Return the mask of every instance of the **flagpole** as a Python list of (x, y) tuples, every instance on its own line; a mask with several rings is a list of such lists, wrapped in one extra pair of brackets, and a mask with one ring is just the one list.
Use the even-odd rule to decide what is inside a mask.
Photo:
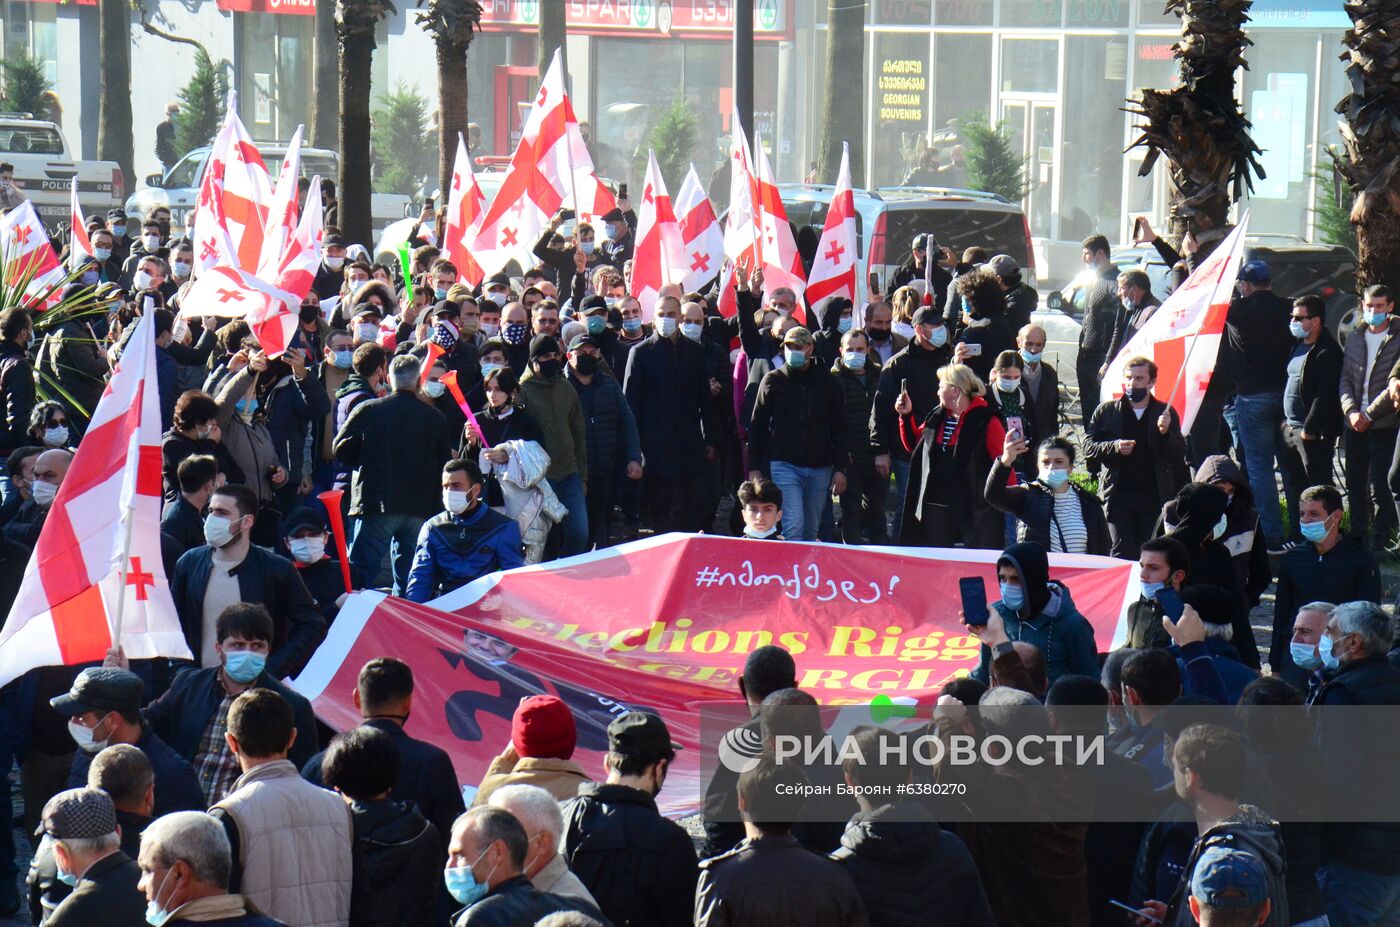
[[(577, 195), (575, 167), (572, 152), (572, 139), (568, 131), (567, 116), (564, 137), (566, 156), (568, 164), (570, 183), (570, 192), (575, 213), (575, 230), (579, 221), (580, 202)], [(555, 63), (559, 65), (562, 71), (563, 66), (562, 48), (556, 48), (555, 57)], [(561, 74), (561, 85), (566, 85), (565, 75)], [(568, 101), (567, 87), (565, 87), (565, 101)], [(568, 104), (571, 111), (572, 105), (570, 101)]]
[(119, 649), (121, 645), (128, 575), (133, 534), (132, 508), (129, 507), (122, 516), (124, 536), (122, 557), (119, 569), (119, 580), (118, 595), (112, 639), (113, 649)]

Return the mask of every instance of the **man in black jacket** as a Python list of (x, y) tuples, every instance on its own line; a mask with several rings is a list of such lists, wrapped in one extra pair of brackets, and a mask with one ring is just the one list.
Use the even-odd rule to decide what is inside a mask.
[(265, 606), (274, 624), (267, 670), (278, 679), (298, 675), (324, 637), (326, 628), (324, 617), (290, 561), (265, 548), (252, 545), (248, 536), (257, 512), (256, 496), (246, 486), (224, 485), (211, 494), (204, 532), (207, 544), (186, 552), (178, 561), (170, 586), (185, 637), (198, 666), (213, 667), (218, 665), (216, 623), (226, 607), (241, 603), (257, 603)]
[(604, 914), (616, 924), (645, 924), (657, 927), (690, 927), (698, 872), (693, 844), (683, 828), (659, 815), (655, 801), (676, 753), (666, 725), (658, 716), (643, 712), (627, 712), (608, 725), (607, 782), (584, 784), (564, 809), (565, 829), (562, 852), (569, 866), (597, 901)]
[(679, 334), (679, 300), (670, 296), (659, 299), (655, 307), (656, 333), (629, 353), (623, 390), (635, 417), (645, 463), (642, 484), (642, 501), (655, 532), (705, 530), (705, 492), (701, 484), (706, 464), (717, 456), (716, 420), (704, 350), (695, 342)]
[(115, 927), (138, 927), (145, 922), (145, 896), (136, 888), (142, 874), (136, 863), (121, 851), (115, 808), (110, 796), (98, 789), (85, 787), (66, 790), (51, 798), (43, 810), (43, 830), (53, 842), (55, 859), (60, 873), (66, 873), (75, 880), (74, 892), (55, 908), (45, 922), (52, 927), (80, 927), (98, 923)]
[(1022, 360), (1022, 382), (1031, 400), (1031, 420), (1035, 422), (1041, 433), (1046, 437), (1058, 435), (1060, 430), (1060, 413), (1059, 376), (1055, 367), (1043, 360), (1048, 337), (1045, 329), (1033, 322), (1018, 330), (1016, 344)]
[[(1281, 511), (1277, 503), (1275, 462), (1282, 449), (1283, 398), (1290, 358), (1296, 344), (1290, 332), (1288, 301), (1272, 292), (1270, 267), (1264, 261), (1250, 261), (1239, 272), (1240, 297), (1230, 303), (1210, 393), (1233, 388), (1237, 440), (1244, 453), (1244, 467), (1260, 513), (1261, 526), (1270, 552), (1281, 550), (1285, 539)], [(1335, 380), (1331, 403), (1338, 404)]]
[(1185, 456), (1185, 443), (1175, 411), (1153, 395), (1158, 371), (1156, 364), (1144, 357), (1133, 357), (1124, 364), (1124, 393), (1120, 399), (1103, 403), (1093, 413), (1086, 431), (1087, 458), (1103, 468), (1101, 493), (1104, 498), (1114, 557), (1137, 560), (1141, 544), (1152, 536), (1162, 507), (1189, 479)]
[(1081, 289), (1075, 300), (1082, 310), (1082, 325), (1076, 361), (1076, 371), (1081, 404), (1082, 419), (1086, 428), (1100, 401), (1100, 370), (1110, 358), (1109, 351), (1114, 330), (1118, 328), (1123, 309), (1117, 290), (1118, 271), (1109, 258), (1110, 248), (1107, 239), (1101, 235), (1094, 235), (1083, 242), (1081, 255), (1087, 271), (1093, 275), (1092, 280)]
[(1287, 364), (1287, 377), (1283, 397), (1283, 449), (1279, 456), (1293, 540), (1300, 541), (1297, 498), (1306, 487), (1333, 483), (1332, 462), (1336, 441), (1342, 430), (1342, 412), (1338, 397), (1343, 357), (1342, 350), (1326, 327), (1326, 307), (1319, 296), (1309, 295), (1294, 301), (1290, 326), (1293, 336), (1299, 339)]
[(912, 412), (915, 421), (923, 422), (939, 402), (937, 370), (951, 362), (952, 350), (949, 346), (949, 330), (937, 310), (928, 306), (918, 309), (913, 318), (914, 336), (905, 348), (896, 353), (882, 368), (870, 417), (870, 439), (876, 450), (874, 464), (877, 475), (887, 478), (893, 471), (896, 483), (893, 497), (887, 500), (888, 510), (895, 513), (889, 537), (900, 538), (903, 511), (910, 470), (910, 453), (903, 445), (895, 406), (902, 392), (908, 391), (913, 407)]
[(161, 531), (179, 543), (181, 554), (204, 544), (203, 523), (203, 511), (212, 494), (218, 473), (218, 461), (210, 455), (196, 454), (183, 459), (177, 467), (177, 478), (179, 482), (179, 496), (167, 502), (161, 520)]
[(844, 494), (850, 457), (845, 429), (846, 409), (841, 385), (814, 357), (813, 336), (801, 326), (789, 330), (783, 341), (785, 365), (766, 374), (758, 391), (749, 438), (749, 478), (756, 481), (767, 474), (781, 489), (787, 502), (785, 536), (792, 540), (816, 541), (822, 511), (831, 494)]
[(7, 459), (12, 450), (30, 444), (28, 432), (31, 414), (35, 401), (34, 371), (26, 353), (34, 335), (32, 316), (26, 309), (10, 308), (0, 312), (0, 399), (3, 403), (3, 418), (0, 422), (0, 462)]
[[(872, 789), (872, 794), (857, 792), (859, 812), (852, 817), (841, 839), (841, 848), (829, 855), (851, 875), (872, 922), (887, 927), (920, 927), (932, 923), (974, 927), (990, 927), (995, 921), (971, 855), (960, 838), (942, 829), (922, 803), (903, 800), (902, 793), (910, 781), (911, 766), (893, 761), (862, 763), (850, 756), (843, 762), (845, 782), (850, 789)], [(876, 727), (863, 727), (849, 735), (863, 757), (898, 756), (902, 747), (895, 733)], [(888, 801), (873, 799), (871, 794), (892, 796)]]
[(288, 756), (296, 764), (306, 763), (317, 750), (317, 726), (308, 699), (277, 681), (267, 663), (272, 644), (273, 623), (265, 607), (238, 603), (221, 613), (215, 627), (217, 662), (203, 669), (185, 669), (177, 674), (169, 689), (142, 711), (153, 732), (195, 768), (207, 805), (219, 802), (232, 790), (241, 770), (223, 735), (227, 728), (228, 709), (239, 694), (252, 688), (268, 688), (291, 704), (297, 736)]
[[(1393, 638), (1393, 622), (1382, 608), (1371, 602), (1346, 602), (1333, 611), (1326, 628), (1325, 666), (1332, 670), (1323, 686), (1311, 698), (1309, 704), (1332, 711), (1318, 711), (1317, 746), (1328, 767), (1328, 782), (1317, 784), (1333, 802), (1344, 801), (1365, 778), (1365, 770), (1395, 769), (1400, 745), (1384, 724), (1389, 713), (1377, 709), (1338, 712), (1334, 706), (1400, 706), (1400, 672), (1389, 663), (1386, 656)], [(1391, 924), (1400, 917), (1400, 825), (1384, 817), (1375, 821), (1323, 824), (1320, 880), (1330, 919), (1336, 924)]]
[(451, 455), (442, 414), (419, 398), (421, 361), (411, 355), (400, 355), (390, 364), (389, 377), (392, 395), (357, 405), (335, 439), (333, 451), (337, 460), (354, 467), (349, 513), (361, 520), (349, 552), (352, 565), (365, 580), (379, 576), (386, 551), (391, 553), (393, 592), (400, 596), (406, 591), (413, 554), (423, 522), (441, 511), (441, 468)]

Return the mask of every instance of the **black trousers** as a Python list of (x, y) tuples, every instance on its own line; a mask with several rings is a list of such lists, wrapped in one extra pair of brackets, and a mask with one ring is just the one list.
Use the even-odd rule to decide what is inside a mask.
[(695, 532), (707, 529), (704, 510), (706, 493), (703, 483), (707, 477), (703, 471), (680, 477), (664, 477), (648, 471), (643, 477), (642, 500), (643, 513), (656, 533), (676, 531)]
[(1093, 414), (1100, 403), (1101, 389), (1099, 370), (1107, 359), (1101, 354), (1087, 354), (1081, 353), (1076, 360), (1076, 369), (1081, 407), (1081, 423), (1086, 429)]
[(1156, 523), (1161, 511), (1161, 506), (1157, 504), (1155, 495), (1133, 493), (1125, 499), (1120, 491), (1108, 502), (1106, 514), (1111, 543), (1110, 556), (1133, 561), (1139, 558), (1141, 545), (1152, 537)]
[(1298, 505), (1301, 492), (1313, 485), (1334, 485), (1333, 460), (1336, 442), (1334, 438), (1306, 440), (1302, 439), (1302, 429), (1285, 422), (1281, 427), (1283, 442), (1283, 451), (1278, 460), (1283, 479), (1290, 533), (1292, 540), (1302, 540), (1298, 525)]
[(890, 483), (888, 477), (881, 478), (874, 469), (873, 464), (852, 466), (846, 471), (847, 481), (846, 492), (840, 496), (841, 515), (839, 529), (841, 540), (848, 545), (865, 544), (867, 534), (870, 543), (879, 544), (886, 542), (885, 520), (886, 504)]
[(591, 469), (587, 486), (586, 505), (590, 536), (588, 549), (609, 547), (609, 524), (612, 510), (617, 498), (620, 479), (616, 472), (600, 472)]
[(1343, 448), (1345, 456), (1345, 483), (1351, 512), (1350, 529), (1357, 537), (1370, 538), (1374, 547), (1381, 547), (1389, 542), (1397, 527), (1397, 502), (1391, 488), (1397, 433), (1397, 429), (1371, 429), (1365, 432), (1356, 432), (1348, 428), (1343, 435)]

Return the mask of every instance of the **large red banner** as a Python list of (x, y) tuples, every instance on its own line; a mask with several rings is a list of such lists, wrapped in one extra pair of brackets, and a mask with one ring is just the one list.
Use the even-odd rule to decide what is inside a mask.
[[(580, 734), (575, 759), (600, 779), (609, 720), (634, 707), (658, 712), (684, 747), (658, 801), (671, 814), (694, 810), (700, 796), (700, 707), (739, 699), (737, 680), (748, 652), (767, 643), (779, 644), (794, 653), (800, 686), (825, 704), (865, 705), (881, 697), (926, 710), (944, 682), (975, 667), (978, 643), (959, 622), (958, 578), (980, 575), (995, 599), (997, 551), (864, 548), (669, 534), (558, 562), (491, 575), (425, 606), (376, 594), (358, 594), (348, 602), (296, 685), (327, 723), (339, 730), (359, 722), (351, 698), (359, 668), (374, 657), (395, 656), (414, 667), (417, 688), (408, 733), (447, 749), (463, 785), (476, 785), (491, 759), (509, 740), (510, 718), (521, 697), (544, 692), (557, 694), (573, 708)], [(1051, 555), (1051, 577), (1066, 584), (1078, 609), (1093, 624), (1101, 651), (1121, 640), (1121, 619), (1137, 585), (1135, 563), (1099, 557)]]

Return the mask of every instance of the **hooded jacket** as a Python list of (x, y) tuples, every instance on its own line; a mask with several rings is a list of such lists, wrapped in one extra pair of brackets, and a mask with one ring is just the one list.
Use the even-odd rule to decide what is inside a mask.
[[(1225, 491), (1204, 483), (1190, 483), (1179, 492), (1176, 499), (1177, 526), (1166, 535), (1183, 543), (1189, 555), (1187, 583), (1197, 587), (1217, 587), (1228, 597), (1232, 606), (1228, 621), (1234, 629), (1234, 640), (1242, 662), (1255, 669), (1259, 668), (1260, 661), (1242, 591), (1238, 585), (1238, 576), (1227, 548), (1213, 536), (1222, 518), (1227, 515), (1229, 498)], [(1205, 619), (1225, 623), (1225, 616)]]
[(1200, 855), (1207, 849), (1214, 846), (1241, 850), (1251, 853), (1263, 863), (1268, 874), (1271, 911), (1263, 927), (1288, 927), (1292, 922), (1288, 908), (1285, 878), (1285, 862), (1283, 842), (1279, 824), (1253, 805), (1240, 805), (1239, 813), (1220, 822), (1200, 836), (1193, 847), (1176, 891), (1170, 901), (1163, 923), (1164, 927), (1194, 927), (1195, 923), (1187, 902), (1191, 878)]
[(351, 801), (350, 808), (353, 828), (352, 861), (353, 875), (349, 927), (396, 927), (400, 925), (433, 923), (442, 869), (441, 840), (435, 827), (410, 805), (385, 799), (367, 802)]
[[(1004, 621), (1007, 636), (1013, 641), (1024, 641), (1040, 648), (1045, 658), (1047, 682), (1052, 685), (1060, 676), (1070, 674), (1097, 676), (1099, 671), (1093, 626), (1075, 607), (1068, 588), (1064, 584), (1049, 579), (1048, 557), (1044, 549), (1035, 543), (1025, 542), (1010, 546), (997, 561), (998, 566), (1009, 565), (1018, 572), (1027, 599), (1021, 609), (1013, 610), (1000, 600), (992, 605)], [(992, 657), (989, 648), (984, 644), (979, 647), (979, 661), (973, 672), (973, 677), (988, 684)]]
[(942, 829), (922, 805), (904, 801), (857, 813), (849, 822), (838, 849), (829, 856), (850, 872), (872, 923), (888, 927), (994, 927), (991, 909), (971, 855), (960, 838)]
[[(1259, 529), (1259, 515), (1254, 503), (1254, 495), (1246, 477), (1231, 458), (1223, 454), (1206, 457), (1193, 476), (1193, 482), (1212, 484), (1225, 481), (1232, 486), (1231, 499), (1226, 509), (1227, 525), (1225, 533), (1219, 540), (1230, 554), (1238, 588), (1243, 591), (1247, 607), (1251, 609), (1258, 606), (1260, 596), (1272, 581), (1272, 573), (1267, 554), (1267, 546)], [(1177, 500), (1173, 499), (1164, 504), (1158, 533), (1169, 533), (1176, 528), (1180, 518)]]
[(563, 376), (547, 377), (540, 375), (531, 367), (521, 376), (520, 397), (521, 404), (541, 427), (544, 436), (543, 446), (551, 459), (546, 478), (560, 481), (576, 473), (585, 481), (588, 477), (588, 462), (584, 418), (577, 391)]

